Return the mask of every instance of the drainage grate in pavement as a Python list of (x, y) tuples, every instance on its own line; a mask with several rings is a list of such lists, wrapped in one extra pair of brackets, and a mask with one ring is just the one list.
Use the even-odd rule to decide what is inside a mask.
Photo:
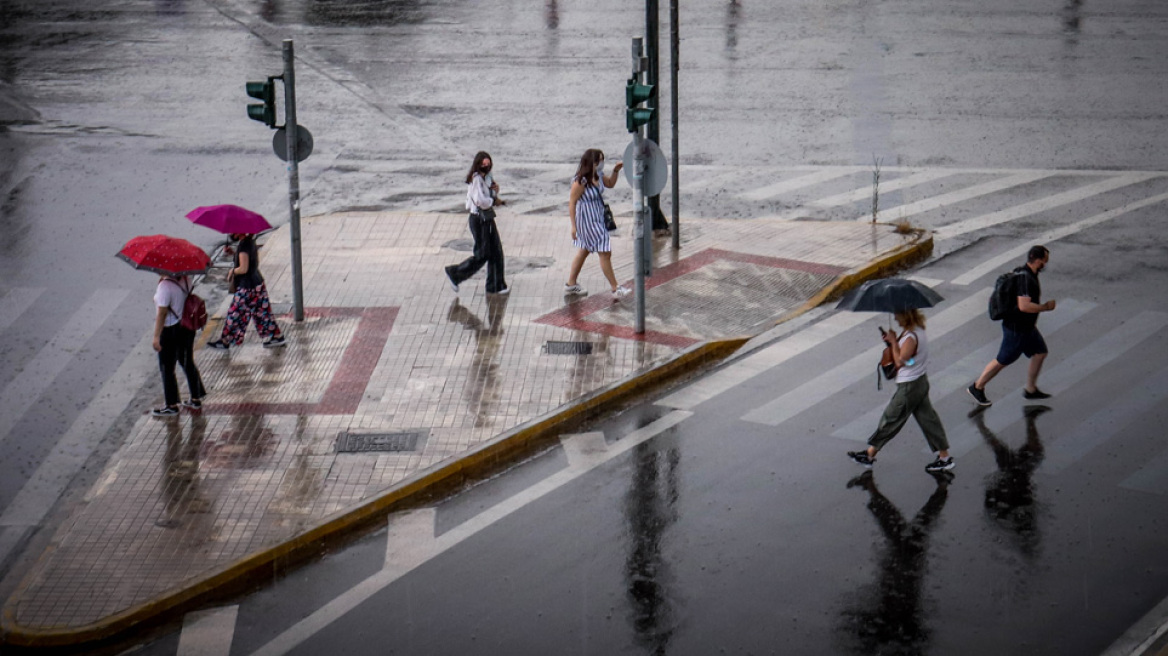
[(344, 431), (338, 434), (336, 445), (336, 453), (391, 452), (411, 452), (416, 450), (422, 433), (418, 432), (383, 433), (356, 433)]
[(549, 355), (591, 355), (593, 350), (593, 342), (571, 341), (547, 341), (544, 346), (544, 352)]

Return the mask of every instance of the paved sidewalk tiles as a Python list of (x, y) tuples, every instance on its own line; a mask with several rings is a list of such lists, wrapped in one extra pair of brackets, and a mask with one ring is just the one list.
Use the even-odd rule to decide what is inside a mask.
[[(914, 239), (883, 225), (768, 221), (683, 221), (683, 249), (676, 255), (663, 238), (648, 287), (646, 335), (633, 334), (633, 298), (614, 303), (594, 257), (589, 258), (579, 282), (592, 294), (565, 298), (562, 291), (573, 252), (563, 217), (512, 216), (503, 210), (498, 221), (507, 259), (508, 297), (484, 294), (485, 270), (463, 284), (458, 296), (449, 289), (441, 268), (470, 255), (465, 216), (409, 213), (351, 213), (305, 219), (302, 240), (306, 318), (301, 324), (280, 316), (289, 346), (268, 350), (251, 331), (243, 346), (226, 352), (201, 349), (196, 356), (209, 392), (203, 411), (160, 420), (144, 414), (108, 463), (105, 472), (53, 538), (51, 546), (5, 606), (5, 630), (65, 632), (99, 625), (104, 619), (194, 582), (256, 551), (271, 548), (424, 469), (451, 458), (507, 430), (662, 361), (695, 342), (759, 333), (778, 316), (800, 307), (841, 275), (902, 250)], [(291, 298), (289, 234), (286, 227), (268, 235), (260, 258), (274, 304), (287, 304)], [(632, 279), (631, 242), (626, 230), (613, 237), (614, 266), (621, 282)], [(581, 342), (559, 356), (553, 342)]]

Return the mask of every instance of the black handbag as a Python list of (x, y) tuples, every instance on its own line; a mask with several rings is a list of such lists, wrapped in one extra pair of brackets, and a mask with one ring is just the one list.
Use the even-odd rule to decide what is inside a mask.
[(489, 220), (493, 221), (497, 217), (493, 206), (485, 209), (479, 209), (479, 213), (483, 220)]
[(609, 205), (605, 202), (604, 207), (604, 214), (603, 212), (605, 227), (609, 232), (617, 230), (617, 226), (615, 222), (613, 214)]

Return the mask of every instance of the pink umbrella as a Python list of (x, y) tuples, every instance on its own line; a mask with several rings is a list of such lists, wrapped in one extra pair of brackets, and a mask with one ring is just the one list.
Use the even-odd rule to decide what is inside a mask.
[(220, 205), (199, 207), (189, 213), (185, 216), (197, 225), (204, 226), (225, 234), (239, 233), (246, 234), (257, 234), (272, 227), (264, 217), (257, 213), (235, 205), (226, 204)]

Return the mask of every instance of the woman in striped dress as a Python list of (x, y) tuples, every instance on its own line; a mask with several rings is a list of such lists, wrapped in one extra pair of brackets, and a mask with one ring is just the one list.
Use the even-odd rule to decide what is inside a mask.
[(603, 152), (597, 149), (588, 149), (584, 153), (572, 182), (569, 199), (569, 214), (573, 244), (578, 249), (572, 261), (569, 278), (564, 289), (566, 295), (583, 295), (587, 293), (576, 281), (589, 254), (597, 253), (600, 260), (601, 269), (610, 285), (614, 301), (628, 296), (631, 292), (629, 288), (618, 285), (611, 263), (611, 250), (609, 234), (605, 226), (603, 189), (615, 187), (623, 163), (618, 162), (608, 176), (603, 176), (605, 161)]

